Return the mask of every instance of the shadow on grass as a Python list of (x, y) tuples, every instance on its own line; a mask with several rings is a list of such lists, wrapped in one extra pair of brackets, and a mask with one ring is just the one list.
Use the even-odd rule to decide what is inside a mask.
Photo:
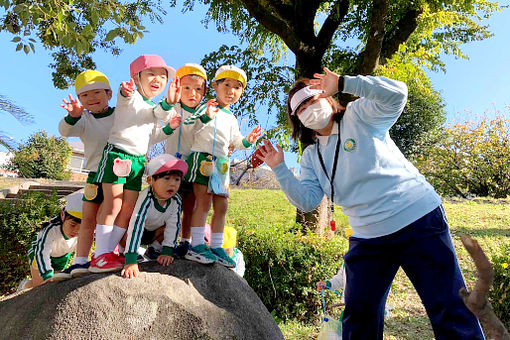
[(428, 317), (419, 315), (421, 316), (391, 316), (385, 320), (384, 339), (433, 339), (434, 336)]

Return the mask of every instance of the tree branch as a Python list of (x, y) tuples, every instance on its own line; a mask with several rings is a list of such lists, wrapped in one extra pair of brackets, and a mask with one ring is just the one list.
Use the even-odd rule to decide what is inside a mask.
[(368, 39), (364, 51), (363, 61), (360, 70), (361, 74), (372, 74), (378, 65), (385, 33), (385, 23), (388, 10), (388, 0), (373, 0), (370, 21), (370, 27)]
[(501, 339), (510, 340), (510, 335), (502, 323), (495, 314), (490, 303), (487, 298), (489, 290), (493, 283), (494, 277), (494, 273), (492, 265), (476, 240), (473, 239), (467, 235), (461, 235), (461, 241), (473, 260), (477, 269), (477, 280), (474, 288), (471, 292), (467, 292), (465, 288), (461, 288), (459, 292), (466, 306), (480, 321), (483, 326), (488, 339)]
[(382, 48), (380, 56), (381, 61), (383, 62), (391, 57), (398, 49), (401, 44), (405, 42), (414, 31), (417, 27), (418, 23), (418, 18), (421, 14), (423, 12), (423, 8), (419, 8), (417, 9), (411, 9), (406, 12), (399, 21), (395, 24), (394, 28), (386, 33), (382, 44)]
[(330, 44), (333, 38), (334, 34), (343, 20), (348, 11), (349, 7), (349, 0), (338, 0), (333, 6), (329, 14), (324, 23), (317, 36), (317, 40), (321, 50), (326, 50)]

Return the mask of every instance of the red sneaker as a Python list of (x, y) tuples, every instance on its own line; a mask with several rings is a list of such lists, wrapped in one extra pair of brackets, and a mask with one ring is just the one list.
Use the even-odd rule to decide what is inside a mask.
[(95, 273), (99, 273), (117, 271), (122, 269), (124, 265), (123, 261), (116, 255), (112, 252), (106, 253), (92, 259), (89, 269), (89, 271)]

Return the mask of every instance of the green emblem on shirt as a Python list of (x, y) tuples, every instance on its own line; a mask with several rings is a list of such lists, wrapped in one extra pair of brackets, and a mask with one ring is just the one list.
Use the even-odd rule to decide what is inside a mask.
[(355, 140), (350, 138), (344, 141), (343, 149), (347, 152), (351, 152), (355, 150), (357, 145)]

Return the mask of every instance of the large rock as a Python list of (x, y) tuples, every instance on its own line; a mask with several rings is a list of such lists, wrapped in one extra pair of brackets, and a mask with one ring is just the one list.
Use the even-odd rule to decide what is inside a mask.
[(93, 274), (59, 283), (52, 283), (3, 299), (0, 304), (0, 339), (7, 339), (272, 339), (284, 339), (279, 328), (259, 298), (246, 282), (232, 271), (218, 265), (206, 266), (183, 260), (178, 260), (168, 267), (163, 267), (154, 262), (141, 264), (141, 275), (134, 279), (125, 279), (116, 274)]

